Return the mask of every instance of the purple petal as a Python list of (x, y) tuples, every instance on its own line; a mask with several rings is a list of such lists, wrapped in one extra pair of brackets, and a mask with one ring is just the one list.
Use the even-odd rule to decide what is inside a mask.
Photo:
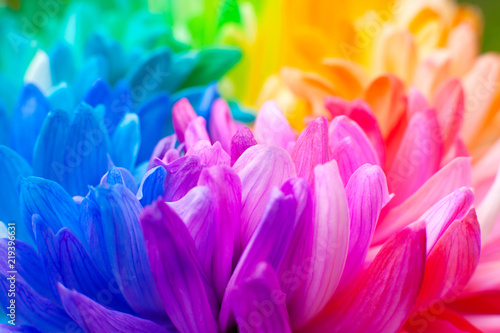
[(157, 158), (161, 160), (163, 159), (165, 155), (170, 149), (174, 149), (177, 141), (177, 135), (173, 134), (162, 139), (157, 143), (151, 156), (149, 162), (148, 166), (148, 170), (156, 166), (155, 159)]
[(274, 101), (267, 101), (261, 108), (256, 118), (254, 132), (256, 141), (261, 144), (270, 144), (279, 146), (285, 149), (288, 149), (290, 143), (295, 141), (295, 136), (291, 127), (287, 119)]
[(189, 124), (192, 120), (196, 118), (196, 113), (187, 98), (182, 98), (173, 105), (172, 110), (172, 119), (174, 130), (177, 135), (180, 143), (184, 142), (184, 138), (185, 132)]
[(228, 296), (228, 301), (237, 323), (240, 332), (271, 333), (279, 332), (282, 333), (291, 333), (291, 330), (285, 301), (287, 296), (281, 291), (279, 282), (275, 272), (269, 264), (262, 262), (256, 268), (253, 274), (247, 279), (241, 282), (236, 288), (232, 290)]
[(197, 184), (201, 172), (204, 166), (202, 165), (198, 156), (191, 155), (182, 157), (164, 166), (167, 171), (167, 176), (165, 180), (165, 190), (164, 197), (165, 201), (176, 201), (183, 197), (187, 192)]
[(157, 332), (161, 333), (168, 332), (173, 332), (151, 321), (143, 319), (127, 314), (111, 310), (72, 290), (67, 289), (60, 285), (58, 287), (63, 307), (71, 318), (87, 333), (127, 332), (133, 332), (146, 333)]
[(229, 105), (227, 104), (225, 100), (219, 98), (213, 103), (210, 116), (209, 127), (209, 131), (213, 142), (219, 141), (222, 147), (226, 152), (230, 153), (230, 147), (231, 139), (236, 132), (237, 128), (236, 124), (232, 118)]
[(201, 140), (195, 144), (187, 151), (186, 156), (194, 155), (200, 157), (200, 163), (207, 165), (205, 166), (226, 165), (230, 165), (230, 158), (227, 152), (223, 150), (219, 142), (215, 142), (212, 147), (209, 141), (205, 140)]
[(197, 253), (194, 242), (185, 225), (176, 213), (163, 201), (158, 200), (144, 210), (141, 216), (141, 224), (144, 231), (149, 259), (151, 263), (152, 272), (166, 311), (176, 328), (181, 332), (218, 332), (215, 318), (216, 300), (204, 274), (200, 259)]
[(202, 140), (206, 140), (210, 142), (210, 138), (207, 131), (206, 126), (206, 121), (202, 116), (198, 116), (189, 123), (187, 128), (185, 132), (185, 140), (186, 150), (188, 150), (197, 142)]
[(346, 186), (350, 178), (355, 171), (363, 164), (360, 157), (357, 153), (356, 147), (356, 143), (354, 142), (352, 137), (346, 137), (338, 142), (336, 146), (331, 153), (331, 159), (337, 161), (338, 166), (340, 175), (342, 179), (344, 186)]

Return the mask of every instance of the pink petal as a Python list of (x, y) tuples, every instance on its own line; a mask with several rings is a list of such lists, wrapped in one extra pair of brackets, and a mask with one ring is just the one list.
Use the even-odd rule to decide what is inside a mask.
[(444, 148), (445, 153), (451, 147), (457, 137), (457, 136), (462, 125), (465, 103), (464, 105), (464, 92), (459, 79), (450, 79), (441, 85), (437, 93), (434, 103), (436, 110), (443, 140)]
[(426, 253), (425, 246), (426, 241), (424, 223), (403, 229), (386, 243), (366, 270), (343, 293), (334, 303), (330, 304), (312, 324), (304, 328), (303, 332), (367, 332), (397, 332), (407, 319), (418, 296), (423, 279)]
[(175, 212), (162, 200), (158, 200), (151, 205), (145, 208), (141, 216), (141, 223), (146, 241), (147, 250), (155, 282), (167, 314), (177, 329), (181, 332), (218, 332), (217, 325), (215, 319), (217, 305), (216, 300), (204, 274), (202, 266), (193, 240), (190, 235), (186, 226)]
[(323, 164), (329, 161), (328, 138), (328, 123), (326, 118), (320, 117), (311, 122), (301, 134), (291, 152), (291, 156), (295, 164), (298, 176), (307, 179), (311, 185), (314, 184), (314, 167), (319, 164)]
[(185, 131), (185, 136), (184, 134), (185, 140), (186, 150), (188, 150), (198, 142), (202, 140), (206, 140), (210, 142), (210, 138), (206, 129), (206, 122), (203, 117), (199, 116), (192, 120), (188, 125)]
[(243, 281), (252, 275), (256, 267), (260, 262), (265, 261), (276, 271), (279, 271), (284, 261), (289, 246), (294, 233), (293, 227), (295, 223), (297, 203), (295, 198), (290, 195), (286, 195), (276, 188), (274, 188), (265, 211), (262, 218), (240, 258), (227, 286), (222, 305), (219, 321), (220, 327), (222, 331), (226, 331), (234, 322), (234, 317), (231, 312), (229, 306), (228, 297), (232, 290)]
[(402, 204), (392, 209), (387, 209), (387, 205), (382, 211), (381, 216), (374, 235), (373, 241), (373, 245), (381, 244), (394, 233), (420, 218), (424, 213), (436, 203), (455, 190), (464, 187), (471, 187), (471, 173), (470, 158), (461, 157), (454, 160), (440, 170), (435, 174), (416, 192)]
[(357, 155), (357, 146), (352, 137), (346, 137), (337, 143), (336, 147), (332, 150), (331, 154), (331, 158), (337, 162), (340, 175), (342, 179), (344, 186), (346, 186), (349, 180), (352, 175), (362, 164), (360, 156)]
[(315, 211), (314, 216), (313, 243), (312, 251), (310, 255), (311, 260), (307, 261), (307, 267), (303, 267), (303, 281), (289, 305), (289, 310), (293, 327), (300, 327), (316, 316), (328, 302), (336, 289), (341, 276), (347, 255), (349, 244), (349, 214), (346, 196), (336, 161), (331, 161), (323, 165), (316, 166), (314, 170), (315, 174)]
[(346, 193), (349, 207), (350, 217), (350, 224), (349, 247), (347, 259), (342, 276), (342, 285), (350, 282), (361, 268), (365, 260), (372, 237), (382, 208), (386, 205), (390, 198), (388, 191), (385, 175), (379, 167), (365, 164), (356, 171), (350, 179), (346, 187)]
[(342, 140), (348, 137), (352, 138), (353, 147), (362, 165), (365, 163), (381, 165), (376, 153), (371, 143), (366, 135), (360, 127), (356, 123), (345, 116), (340, 116), (333, 119), (329, 128), (329, 139), (328, 144), (331, 150), (334, 151)]
[(235, 122), (232, 118), (230, 108), (226, 101), (220, 98), (213, 103), (211, 110), (209, 125), (209, 132), (213, 142), (219, 141), (222, 147), (226, 152), (230, 153), (230, 147), (231, 139), (238, 129)]
[(425, 97), (420, 91), (413, 87), (411, 87), (408, 94), (408, 104), (407, 113), (409, 117), (410, 117), (419, 112), (423, 112), (428, 109), (429, 109), (429, 106)]
[(429, 54), (423, 61), (421, 61), (416, 70), (414, 80), (415, 85), (424, 95), (428, 97), (432, 96), (434, 91), (447, 79), (450, 77), (451, 67), (451, 55), (449, 50), (442, 49), (438, 49)]
[(230, 165), (230, 158), (228, 154), (222, 148), (220, 142), (215, 142), (212, 147), (209, 141), (205, 140), (201, 140), (196, 143), (187, 151), (186, 156), (194, 155), (200, 157), (200, 163), (207, 165), (205, 166), (226, 165)]
[(417, 113), (411, 118), (401, 144), (387, 175), (389, 190), (396, 194), (390, 205), (392, 207), (401, 203), (409, 197), (435, 173), (439, 168), (442, 155), (442, 142), (439, 125), (434, 110), (428, 110), (424, 112)]
[(181, 143), (184, 142), (184, 138), (185, 132), (190, 122), (197, 117), (196, 113), (192, 107), (188, 99), (186, 98), (182, 98), (173, 105), (172, 110), (172, 119), (174, 130)]
[(288, 179), (296, 176), (294, 165), (288, 152), (283, 149), (276, 146), (262, 145), (256, 145), (247, 149), (234, 164), (233, 168), (240, 178), (242, 185), (241, 237), (241, 246), (245, 247), (256, 227), (266, 207), (272, 187), (280, 186)]
[(228, 294), (228, 303), (236, 320), (240, 332), (271, 333), (279, 332), (282, 333), (291, 333), (288, 315), (285, 302), (286, 298), (285, 294), (281, 292), (280, 285), (275, 272), (269, 264), (262, 262), (256, 266), (254, 273), (251, 276), (240, 283)]
[(203, 169), (197, 185), (207, 186), (214, 196), (215, 205), (216, 229), (215, 239), (216, 239), (212, 262), (212, 279), (215, 291), (219, 299), (222, 299), (226, 285), (230, 277), (233, 265), (233, 258), (235, 250), (239, 250), (239, 234), (242, 186), (238, 175), (230, 168), (226, 166), (217, 166)]
[(231, 165), (233, 165), (236, 161), (246, 149), (257, 144), (257, 142), (254, 137), (252, 132), (248, 127), (244, 127), (239, 129), (236, 134), (232, 137), (231, 142)]
[(258, 143), (265, 144), (271, 144), (279, 146), (287, 150), (290, 142), (295, 142), (295, 136), (291, 127), (287, 119), (274, 101), (268, 101), (263, 105), (258, 113), (255, 121), (254, 130), (255, 138)]
[(480, 231), (475, 212), (473, 208), (464, 219), (455, 221), (449, 227), (430, 252), (427, 259), (423, 285), (416, 305), (414, 310), (425, 309), (437, 300), (447, 300), (460, 294), (469, 281), (476, 268), (479, 261), (480, 247)]

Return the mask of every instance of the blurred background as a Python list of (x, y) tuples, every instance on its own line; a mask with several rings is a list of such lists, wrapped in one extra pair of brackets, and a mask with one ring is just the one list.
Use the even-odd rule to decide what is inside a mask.
[(484, 31), (482, 49), (483, 52), (492, 51), (500, 51), (500, 1), (496, 0), (461, 0), (457, 2), (466, 3), (474, 5), (480, 8), (483, 14), (484, 22)]

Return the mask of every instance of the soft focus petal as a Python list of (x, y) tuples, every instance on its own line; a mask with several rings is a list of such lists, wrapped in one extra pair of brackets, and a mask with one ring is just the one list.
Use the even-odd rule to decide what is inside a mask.
[(206, 120), (202, 117), (198, 116), (189, 123), (186, 129), (185, 134), (185, 140), (186, 150), (189, 150), (193, 146), (199, 141), (204, 140), (211, 141), (207, 131)]
[(295, 136), (291, 127), (287, 120), (278, 106), (275, 101), (269, 101), (264, 104), (257, 115), (255, 122), (254, 132), (257, 142), (263, 144), (271, 144), (279, 146), (287, 150), (290, 142), (295, 142)]
[(235, 135), (231, 138), (231, 165), (233, 165), (238, 159), (248, 148), (257, 144), (257, 143), (251, 130), (247, 127), (243, 127), (237, 131)]
[(213, 142), (219, 141), (222, 147), (226, 152), (230, 153), (230, 147), (231, 139), (237, 130), (236, 124), (232, 118), (229, 106), (225, 100), (221, 99), (217, 99), (212, 106), (209, 124), (209, 131)]
[(178, 101), (173, 105), (172, 110), (172, 116), (173, 126), (178, 138), (180, 143), (184, 142), (185, 132), (189, 124), (192, 120), (196, 118), (196, 114), (194, 110), (189, 102), (187, 98), (183, 98)]

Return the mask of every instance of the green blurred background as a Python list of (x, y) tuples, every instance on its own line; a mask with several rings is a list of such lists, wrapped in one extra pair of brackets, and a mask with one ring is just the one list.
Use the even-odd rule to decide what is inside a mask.
[(500, 0), (459, 0), (458, 2), (462, 3), (466, 3), (474, 5), (480, 8), (483, 14), (484, 22), (484, 31), (482, 48), (483, 52), (492, 51), (496, 51), (500, 52)]

